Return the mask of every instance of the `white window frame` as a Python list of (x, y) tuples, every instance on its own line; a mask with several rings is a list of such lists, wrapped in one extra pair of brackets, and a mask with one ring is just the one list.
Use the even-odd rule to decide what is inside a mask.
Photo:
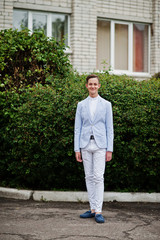
[[(68, 30), (67, 37), (68, 47), (70, 47), (70, 15), (65, 13), (59, 12), (60, 13), (56, 12), (57, 13), (53, 12), (47, 12), (43, 11), (45, 12), (39, 11), (31, 11), (26, 9), (22, 9), (26, 11), (27, 11), (28, 15), (28, 28), (31, 32), (32, 34), (33, 32), (33, 13), (42, 14), (47, 15), (47, 37), (52, 37), (52, 33), (51, 20), (52, 14), (63, 14), (68, 16)], [(69, 52), (69, 48), (66, 48), (66, 52)], [(16, 9), (15, 7), (15, 10), (22, 10), (20, 9)]]
[[(112, 74), (121, 75), (125, 74), (130, 76), (145, 77), (150, 77), (150, 25), (148, 24), (148, 72), (133, 72), (133, 24), (145, 24), (147, 23), (138, 22), (131, 22), (114, 20), (110, 19), (98, 18), (98, 20), (106, 21), (110, 21), (110, 44), (111, 42), (110, 49), (110, 65), (111, 71), (108, 71)], [(121, 24), (128, 25), (128, 70), (121, 70), (115, 69), (115, 24)]]

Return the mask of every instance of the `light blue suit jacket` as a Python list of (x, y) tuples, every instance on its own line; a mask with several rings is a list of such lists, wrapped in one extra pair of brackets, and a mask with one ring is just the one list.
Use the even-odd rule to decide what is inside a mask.
[(114, 136), (113, 131), (113, 121), (112, 106), (110, 102), (106, 100), (99, 96), (95, 114), (93, 121), (91, 118), (89, 106), (89, 97), (78, 103), (77, 107), (75, 120), (74, 137), (74, 151), (79, 153), (81, 148), (85, 148), (89, 142), (90, 138), (90, 137), (93, 133), (96, 143), (99, 148), (106, 148), (106, 151), (110, 151), (113, 152), (113, 140)]

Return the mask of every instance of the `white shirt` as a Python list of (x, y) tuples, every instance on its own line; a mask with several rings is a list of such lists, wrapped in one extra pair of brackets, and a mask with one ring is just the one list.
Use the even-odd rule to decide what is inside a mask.
[(94, 117), (96, 110), (97, 105), (99, 96), (93, 98), (89, 96), (89, 108), (91, 116), (92, 121), (94, 118)]

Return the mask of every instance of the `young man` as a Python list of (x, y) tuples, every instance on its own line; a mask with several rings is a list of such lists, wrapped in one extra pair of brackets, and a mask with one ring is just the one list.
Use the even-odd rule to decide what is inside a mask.
[(98, 223), (103, 223), (106, 221), (102, 215), (102, 211), (104, 188), (104, 180), (105, 162), (112, 160), (113, 142), (113, 124), (112, 107), (110, 102), (104, 99), (98, 95), (98, 90), (100, 87), (99, 79), (97, 75), (89, 75), (86, 79), (86, 88), (88, 89), (89, 95), (86, 99), (78, 103), (77, 107), (75, 120), (74, 139), (74, 149), (77, 162), (83, 162), (85, 175), (86, 184), (90, 206), (90, 210), (79, 216), (82, 218), (88, 218), (95, 217), (95, 221)]

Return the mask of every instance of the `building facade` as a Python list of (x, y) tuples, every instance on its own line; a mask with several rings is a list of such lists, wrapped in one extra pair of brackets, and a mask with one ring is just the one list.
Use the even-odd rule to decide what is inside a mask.
[(28, 27), (32, 32), (36, 29), (43, 29), (48, 37), (53, 36), (59, 41), (65, 36), (65, 42), (67, 46), (66, 51), (70, 56), (71, 62), (74, 68), (81, 73), (85, 72), (88, 73), (95, 71), (103, 71), (110, 70), (111, 73), (120, 74), (125, 74), (139, 78), (145, 79), (160, 71), (160, 0), (72, 0), (0, 0), (0, 29), (16, 28), (21, 29), (23, 26)]

